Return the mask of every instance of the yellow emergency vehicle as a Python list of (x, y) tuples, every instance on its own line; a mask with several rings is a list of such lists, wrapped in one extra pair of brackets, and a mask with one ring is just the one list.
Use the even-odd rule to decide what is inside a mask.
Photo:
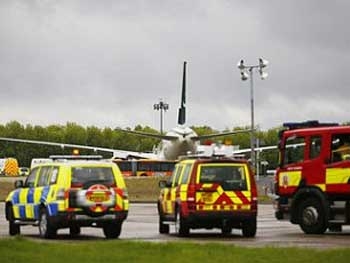
[(159, 222), (159, 233), (168, 235), (171, 223), (175, 225), (175, 232), (180, 236), (188, 236), (190, 233), (190, 229), (204, 228), (208, 229), (215, 228), (221, 229), (222, 233), (226, 235), (231, 233), (233, 228), (242, 229), (242, 232), (245, 237), (254, 237), (256, 233), (257, 225), (256, 219), (257, 215), (257, 189), (253, 174), (248, 163), (244, 160), (212, 157), (208, 158), (200, 158), (196, 157), (183, 160), (176, 165), (171, 178), (167, 181), (160, 181), (161, 190), (158, 202)]
[(6, 200), (6, 218), (9, 223), (9, 235), (15, 235), (20, 234), (20, 226), (25, 225), (39, 226), (40, 236), (44, 238), (54, 238), (59, 228), (69, 228), (71, 235), (79, 235), (82, 227), (97, 227), (102, 228), (106, 238), (116, 238), (120, 235), (123, 221), (127, 218), (129, 204), (126, 186), (122, 175), (117, 165), (111, 162), (99, 160), (100, 156), (51, 156), (52, 162), (40, 164), (33, 168), (24, 182), (20, 180), (16, 181), (16, 189), (10, 192)]

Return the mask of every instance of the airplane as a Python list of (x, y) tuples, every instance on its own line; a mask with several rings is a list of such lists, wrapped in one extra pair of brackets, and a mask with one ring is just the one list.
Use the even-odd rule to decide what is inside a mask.
[(157, 156), (159, 159), (170, 160), (176, 160), (180, 156), (190, 154), (196, 154), (200, 140), (203, 140), (211, 138), (219, 137), (227, 135), (250, 132), (252, 130), (240, 130), (222, 133), (218, 133), (198, 136), (194, 130), (187, 126), (185, 126), (186, 118), (186, 67), (187, 63), (188, 62), (184, 61), (183, 68), (183, 76), (182, 87), (181, 102), (178, 114), (178, 126), (172, 129), (164, 135), (160, 134), (156, 134), (134, 131), (119, 129), (118, 130), (123, 132), (140, 136), (155, 138), (162, 140), (160, 144), (157, 149)]
[(48, 145), (62, 147), (88, 149), (96, 151), (101, 151), (113, 153), (113, 158), (120, 158), (124, 159), (137, 158), (143, 158), (165, 160), (176, 160), (179, 156), (191, 154), (196, 154), (201, 140), (234, 134), (250, 132), (252, 130), (239, 130), (228, 132), (205, 135), (198, 136), (194, 130), (187, 126), (185, 126), (186, 118), (186, 68), (187, 62), (184, 60), (183, 69), (183, 75), (181, 99), (181, 103), (178, 115), (178, 125), (164, 135), (119, 129), (116, 129), (123, 132), (140, 136), (155, 138), (162, 140), (153, 153), (137, 152), (120, 150), (100, 147), (81, 145), (32, 140), (0, 137), (0, 140), (7, 141), (26, 143)]

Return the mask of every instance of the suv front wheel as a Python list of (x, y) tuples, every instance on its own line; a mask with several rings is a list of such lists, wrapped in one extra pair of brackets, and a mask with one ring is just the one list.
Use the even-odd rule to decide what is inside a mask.
[(184, 218), (181, 216), (180, 209), (178, 208), (176, 209), (175, 222), (175, 232), (180, 236), (184, 237), (189, 236), (190, 232), (190, 229)]
[(20, 225), (16, 224), (15, 224), (14, 220), (15, 222), (14, 218), (12, 205), (9, 205), (6, 207), (7, 211), (8, 218), (9, 224), (9, 233), (11, 236), (15, 235), (19, 235), (20, 233)]

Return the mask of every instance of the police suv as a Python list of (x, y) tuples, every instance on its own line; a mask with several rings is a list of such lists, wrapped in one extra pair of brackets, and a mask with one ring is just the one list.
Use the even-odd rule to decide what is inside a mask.
[(127, 191), (124, 180), (117, 165), (108, 161), (102, 161), (100, 156), (50, 156), (53, 161), (40, 164), (33, 168), (24, 182), (20, 180), (15, 182), (16, 189), (10, 192), (6, 200), (5, 212), (9, 225), (9, 235), (15, 235), (20, 234), (20, 227), (24, 225), (38, 226), (41, 238), (55, 238), (58, 229), (69, 228), (71, 235), (79, 235), (82, 227), (97, 227), (102, 228), (106, 238), (116, 238), (120, 235), (123, 221), (127, 218), (129, 204)]

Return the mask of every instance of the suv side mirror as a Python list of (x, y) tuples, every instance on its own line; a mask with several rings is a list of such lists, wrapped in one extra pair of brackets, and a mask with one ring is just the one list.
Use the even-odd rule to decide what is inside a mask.
[(169, 188), (171, 185), (171, 181), (166, 180), (163, 180), (159, 181), (159, 187), (162, 188)]
[(22, 180), (16, 180), (14, 184), (15, 188), (17, 189), (18, 188), (22, 188), (24, 184)]
[(159, 188), (165, 188), (166, 187), (166, 183), (168, 183), (164, 180), (160, 180), (162, 181), (159, 181)]

